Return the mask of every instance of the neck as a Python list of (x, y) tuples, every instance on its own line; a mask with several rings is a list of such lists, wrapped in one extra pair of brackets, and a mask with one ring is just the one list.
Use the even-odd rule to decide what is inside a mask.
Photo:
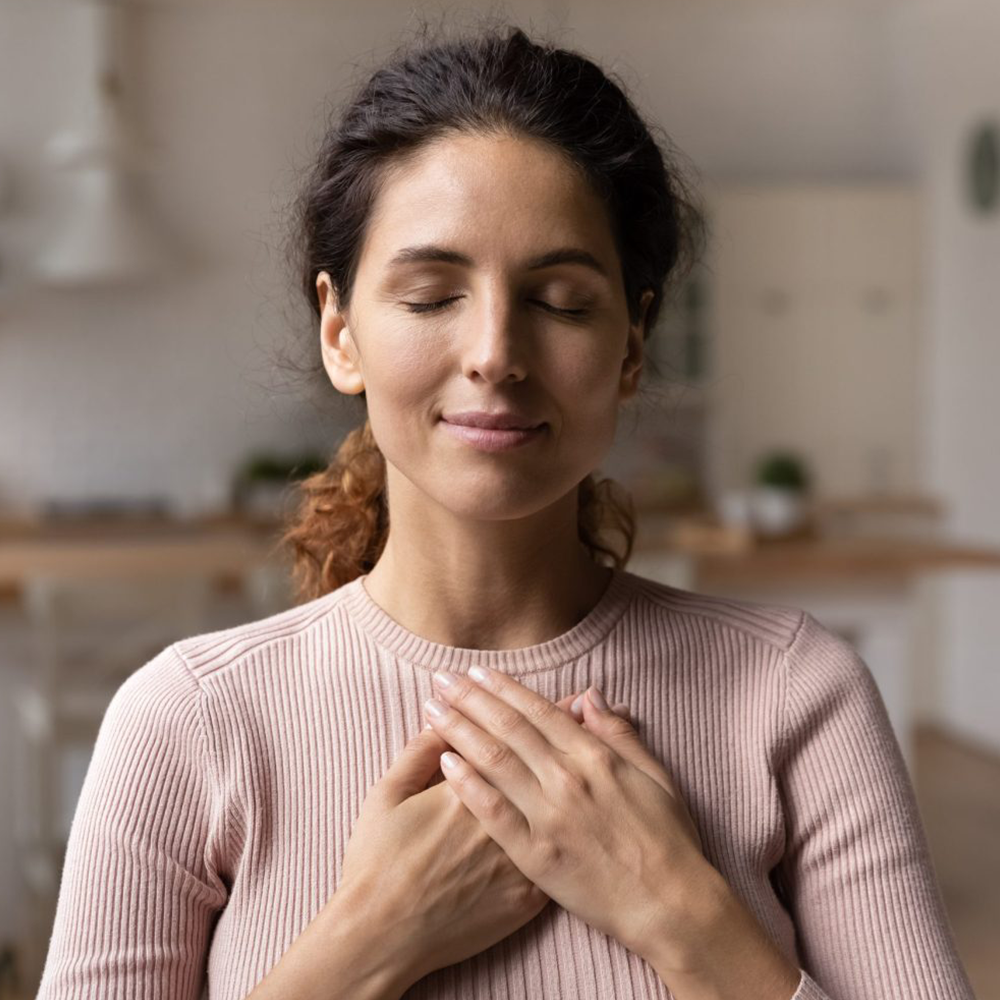
[(577, 494), (575, 489), (548, 508), (521, 519), (483, 520), (456, 517), (450, 512), (431, 513), (404, 503), (390, 504), (389, 534), (380, 558), (363, 582), (368, 593), (392, 618), (417, 635), (445, 645), (475, 649), (512, 649), (538, 644), (568, 631), (594, 607), (610, 582), (611, 570), (596, 564), (577, 537)]

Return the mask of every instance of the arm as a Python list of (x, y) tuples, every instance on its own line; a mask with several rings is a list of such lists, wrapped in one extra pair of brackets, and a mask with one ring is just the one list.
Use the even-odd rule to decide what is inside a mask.
[(223, 809), (207, 758), (201, 707), (201, 689), (176, 650), (170, 646), (132, 674), (115, 693), (103, 717), (69, 833), (54, 923), (37, 1000), (88, 1000), (141, 997), (145, 1000), (194, 1000), (200, 995), (213, 923), (228, 897), (214, 863), (223, 835)]
[[(890, 995), (915, 1000), (974, 1000), (971, 987), (958, 957), (934, 873), (912, 786), (883, 702), (869, 668), (850, 645), (805, 613), (785, 661), (784, 733), (775, 760), (775, 774), (786, 817), (786, 850), (776, 870), (779, 892), (796, 925), (801, 968), (789, 963), (714, 867), (707, 864), (690, 885), (682, 921), (665, 919), (651, 929), (643, 955), (679, 1000), (882, 1000)], [(684, 926), (686, 945), (678, 948), (677, 924)]]
[(380, 923), (372, 896), (348, 883), (337, 890), (324, 907), (249, 996), (246, 1000), (397, 1000), (421, 976), (407, 958), (403, 945), (388, 930), (389, 924)]
[[(703, 872), (688, 885), (683, 921), (673, 920), (651, 929), (647, 945), (639, 952), (653, 968), (676, 1000), (829, 1000), (825, 994), (805, 991), (806, 981), (802, 970), (788, 961), (718, 871), (706, 861)], [(685, 928), (686, 945), (679, 946), (677, 928), (679, 921)]]
[(786, 656), (785, 738), (776, 758), (775, 771), (787, 825), (786, 849), (775, 873), (779, 892), (797, 927), (803, 982), (794, 1000), (825, 1000), (827, 993), (836, 1000), (876, 1000), (890, 994), (915, 1000), (974, 1000), (971, 987), (958, 955), (935, 874), (911, 781), (882, 699), (869, 668), (850, 645), (806, 613)]

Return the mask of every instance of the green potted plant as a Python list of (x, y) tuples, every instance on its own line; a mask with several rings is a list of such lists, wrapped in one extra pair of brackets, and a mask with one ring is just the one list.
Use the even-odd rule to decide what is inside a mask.
[(804, 459), (793, 451), (775, 450), (764, 454), (757, 460), (754, 472), (754, 488), (752, 496), (752, 517), (755, 527), (762, 535), (779, 536), (793, 532), (802, 524), (805, 516), (806, 502), (811, 486), (811, 477)]

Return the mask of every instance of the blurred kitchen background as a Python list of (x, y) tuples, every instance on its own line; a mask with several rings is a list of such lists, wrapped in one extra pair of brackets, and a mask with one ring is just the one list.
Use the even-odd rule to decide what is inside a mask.
[(130, 0), (0, 0), (0, 864), (0, 999), (33, 995), (47, 943), (66, 834), (101, 714), (121, 679), (174, 639), (264, 616), (290, 605), (286, 560), (275, 548), (278, 519), (294, 480), (328, 458), (357, 415), (331, 388), (313, 393), (280, 359), (318, 340), (284, 261), (285, 211), (321, 131), (329, 101), (407, 33), (416, 11), (467, 25), (477, 10), (498, 12), (592, 55), (623, 78), (643, 110), (665, 129), (694, 166), (711, 225), (710, 253), (677, 294), (651, 341), (644, 396), (601, 471), (629, 485), (638, 507), (639, 537), (629, 569), (687, 589), (803, 606), (856, 645), (877, 679), (915, 783), (959, 949), (980, 1000), (1000, 999), (1000, 726), (1000, 462), (1000, 6), (993, 0), (621, 0), (437, 6), (369, 0)]

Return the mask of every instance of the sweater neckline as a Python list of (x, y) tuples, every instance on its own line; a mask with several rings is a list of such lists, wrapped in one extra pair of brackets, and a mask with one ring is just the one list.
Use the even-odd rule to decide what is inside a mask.
[(411, 631), (393, 618), (373, 599), (364, 586), (365, 574), (351, 580), (341, 588), (342, 602), (353, 620), (383, 648), (414, 665), (430, 670), (465, 672), (473, 665), (480, 664), (506, 674), (519, 675), (554, 668), (576, 659), (599, 643), (622, 616), (633, 596), (632, 573), (611, 566), (611, 575), (603, 593), (588, 613), (568, 630), (550, 639), (530, 646), (499, 650), (455, 647), (436, 642)]

